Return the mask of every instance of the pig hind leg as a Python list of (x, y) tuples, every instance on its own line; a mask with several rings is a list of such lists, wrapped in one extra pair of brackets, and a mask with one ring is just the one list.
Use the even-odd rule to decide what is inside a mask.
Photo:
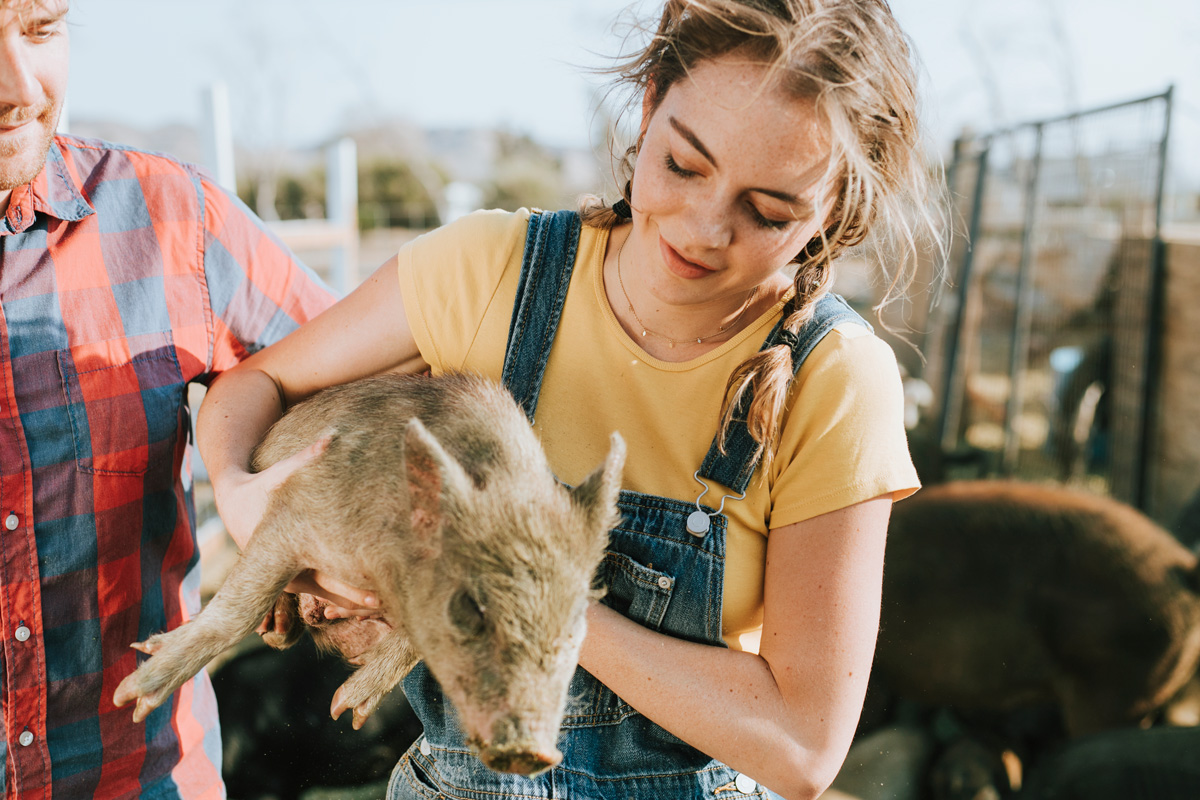
[(114, 695), (114, 704), (119, 706), (136, 699), (134, 721), (138, 723), (216, 656), (253, 631), (273, 607), (278, 596), (300, 569), (283, 538), (283, 533), (293, 520), (283, 521), (289, 515), (272, 513), (270, 508), (243, 555), (211, 602), (194, 620), (171, 631), (154, 635), (143, 642), (132, 644), (134, 648), (152, 657), (121, 682)]
[(353, 673), (334, 694), (330, 715), (336, 720), (346, 709), (353, 709), (353, 728), (358, 730), (375, 710), (381, 699), (401, 681), (419, 660), (407, 637), (400, 628), (391, 631), (361, 656), (363, 666)]

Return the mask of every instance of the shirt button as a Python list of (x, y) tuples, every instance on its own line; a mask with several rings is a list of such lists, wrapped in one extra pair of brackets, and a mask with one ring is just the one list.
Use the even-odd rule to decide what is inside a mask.
[(757, 782), (745, 774), (740, 773), (736, 776), (735, 783), (736, 788), (743, 794), (749, 794), (753, 792), (757, 789)]
[(34, 737), (33, 733), (26, 729), (18, 736), (18, 742), (23, 746), (28, 746), (32, 744), (34, 740)]
[(658, 586), (662, 589), (667, 590), (671, 588), (673, 584), (672, 578), (666, 576), (662, 576), (657, 580)]
[(26, 626), (22, 625), (15, 629), (15, 637), (18, 641), (23, 642), (27, 641), (31, 635), (31, 630)]
[(12, 531), (16, 529), (19, 525), (19, 517), (14, 513), (10, 513), (6, 518), (4, 523), (7, 530)]
[(429, 756), (431, 752), (431, 747), (427, 739), (422, 738), (419, 747), (420, 752), (425, 756)]

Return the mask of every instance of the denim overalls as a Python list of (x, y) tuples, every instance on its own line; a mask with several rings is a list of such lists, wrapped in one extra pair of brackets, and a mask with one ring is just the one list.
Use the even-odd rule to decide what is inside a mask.
[[(504, 798), (569, 798), (573, 800), (690, 800), (694, 798), (777, 798), (754, 781), (696, 750), (644, 717), (581, 668), (573, 678), (559, 746), (565, 756), (561, 765), (533, 779), (492, 772), (467, 750), (453, 710), (423, 662), (403, 682), (404, 691), (424, 725), (424, 733), (397, 764), (388, 789), (387, 800), (500, 800)], [(598, 574), (607, 591), (602, 601), (643, 626), (683, 639), (722, 647), (722, 600), (727, 519), (709, 506), (622, 490), (619, 503), (622, 515)], [(581, 222), (575, 212), (534, 212), (531, 216), (502, 378), (532, 420), (576, 256)], [(699, 475), (736, 496), (745, 490), (756, 465), (752, 459), (755, 445), (743, 423), (731, 429), (724, 456), (713, 441)], [(794, 338), (777, 325), (765, 341), (765, 348), (790, 339), (796, 368), (827, 332), (842, 321), (865, 323), (839, 297), (828, 296), (819, 303), (814, 320)], [(693, 518), (692, 529), (708, 529), (690, 534), (687, 519), (700, 508), (708, 518)]]

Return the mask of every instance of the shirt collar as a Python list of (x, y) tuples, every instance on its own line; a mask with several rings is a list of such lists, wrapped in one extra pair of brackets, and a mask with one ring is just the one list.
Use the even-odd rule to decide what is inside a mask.
[(37, 213), (45, 214), (64, 221), (78, 221), (94, 213), (94, 209), (83, 196), (68, 167), (59, 147), (59, 140), (56, 136), (49, 147), (43, 168), (32, 181), (12, 190), (7, 211), (0, 227), (0, 234), (23, 232), (31, 226)]

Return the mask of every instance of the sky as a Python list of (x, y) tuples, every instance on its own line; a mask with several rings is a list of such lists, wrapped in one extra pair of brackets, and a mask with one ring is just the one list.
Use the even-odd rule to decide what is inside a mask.
[[(200, 121), (202, 89), (216, 81), (227, 83), (236, 139), (246, 147), (311, 146), (331, 138), (345, 128), (400, 119), (431, 127), (503, 126), (552, 145), (588, 147), (596, 132), (595, 104), (604, 80), (589, 72), (621, 49), (623, 28), (613, 28), (628, 7), (645, 17), (658, 3), (619, 0), (80, 0), (71, 1), (72, 71), (68, 94), (71, 119), (112, 120), (143, 127)], [(892, 0), (893, 11), (911, 38), (922, 64), (923, 115), (932, 142), (942, 153), (964, 125), (979, 131), (1153, 94), (1175, 83), (1172, 162), (1176, 171), (1200, 182), (1200, 110), (1200, 1), (1187, 0)]]

